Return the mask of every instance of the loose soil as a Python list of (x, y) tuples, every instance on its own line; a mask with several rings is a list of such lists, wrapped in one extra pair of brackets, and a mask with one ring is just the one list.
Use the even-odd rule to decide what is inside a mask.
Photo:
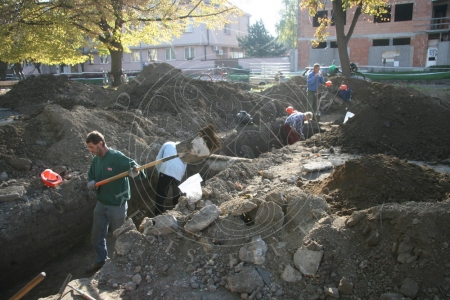
[[(47, 278), (22, 299), (58, 299), (58, 291), (68, 273), (74, 275), (72, 284), (100, 299), (331, 299), (330, 289), (337, 288), (344, 276), (353, 284), (350, 295), (339, 293), (342, 299), (446, 299), (450, 293), (448, 230), (450, 183), (450, 175), (432, 169), (450, 165), (450, 140), (447, 133), (450, 105), (446, 88), (419, 91), (403, 83), (389, 84), (338, 78), (333, 78), (327, 99), (333, 100), (340, 85), (344, 83), (354, 91), (351, 103), (334, 104), (321, 117), (320, 132), (303, 142), (282, 148), (285, 138), (282, 126), (288, 104), (302, 111), (307, 111), (305, 81), (301, 76), (262, 91), (246, 84), (194, 81), (166, 64), (151, 64), (129, 83), (113, 90), (72, 81), (64, 77), (42, 76), (26, 79), (0, 98), (0, 105), (18, 112), (13, 121), (0, 126), (0, 171), (8, 175), (0, 188), (24, 187), (26, 194), (12, 201), (0, 202), (1, 243), (8, 246), (1, 250), (2, 294), (9, 297), (41, 271), (47, 271)], [(129, 203), (129, 215), (138, 212), (133, 218), (136, 228), (119, 237), (121, 246), (131, 245), (127, 255), (113, 255), (114, 238), (109, 237), (111, 259), (97, 274), (82, 274), (94, 256), (88, 241), (95, 196), (86, 190), (86, 173), (92, 158), (85, 149), (84, 138), (89, 131), (98, 130), (104, 133), (109, 146), (122, 151), (142, 164), (154, 160), (161, 145), (167, 140), (181, 140), (191, 136), (207, 123), (213, 123), (227, 147), (217, 153), (252, 158), (217, 170), (203, 161), (195, 165), (204, 179), (202, 200), (192, 206), (182, 197), (179, 205), (169, 213), (177, 219), (180, 231), (162, 236), (146, 236), (137, 230), (144, 217), (151, 217), (156, 177), (153, 169), (148, 170), (149, 180), (133, 184), (133, 196)], [(254, 267), (264, 280), (264, 286), (253, 293), (231, 292), (228, 280), (241, 272), (239, 249), (259, 235), (269, 247), (263, 264), (244, 263), (244, 267)], [(194, 236), (182, 228), (206, 203), (222, 207), (230, 201), (244, 202), (249, 199), (257, 208), (244, 215), (236, 213), (235, 207)], [(293, 257), (299, 247), (323, 251), (324, 255), (314, 277), (304, 276), (295, 282), (287, 282), (281, 274), (289, 266), (294, 267)], [(275, 195), (284, 217), (283, 227), (275, 223), (257, 224), (257, 209)], [(45, 168), (57, 169), (64, 178), (64, 184), (54, 189), (45, 188), (38, 177)], [(254, 124), (236, 124), (235, 115), (244, 109), (254, 117)], [(329, 165), (328, 169), (307, 171), (304, 166), (319, 163)], [(76, 293), (68, 292), (62, 299), (77, 299)], [(354, 113), (354, 117), (342, 124), (347, 111)], [(308, 208), (323, 202), (328, 206), (324, 209)], [(302, 201), (308, 205), (293, 210), (293, 205)], [(429, 166), (418, 165), (411, 161), (425, 161)]]

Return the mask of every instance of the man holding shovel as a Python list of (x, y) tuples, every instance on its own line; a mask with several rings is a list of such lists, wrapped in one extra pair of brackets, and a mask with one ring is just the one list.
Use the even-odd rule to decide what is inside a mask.
[[(92, 239), (96, 255), (95, 262), (86, 269), (87, 272), (93, 272), (99, 270), (104, 264), (108, 256), (108, 253), (105, 239), (108, 232), (108, 227), (111, 226), (111, 230), (114, 231), (124, 224), (126, 217), (128, 207), (127, 202), (131, 196), (130, 192), (129, 177), (142, 179), (146, 178), (145, 172), (136, 170), (139, 166), (133, 159), (129, 158), (119, 151), (107, 147), (105, 139), (103, 135), (97, 131), (93, 131), (87, 135), (86, 142), (89, 151), (95, 155), (92, 161), (87, 175), (88, 179), (88, 189), (96, 191), (97, 204), (94, 210), (92, 234)], [(128, 178), (124, 177), (101, 186), (96, 186), (96, 183), (121, 173), (128, 171)]]
[(318, 94), (317, 94), (320, 83), (322, 86), (325, 82), (320, 70), (320, 66), (317, 62), (316, 64), (314, 64), (313, 72), (309, 73), (307, 77), (307, 90), (308, 104), (312, 111), (313, 115), (313, 116), (317, 116), (318, 102)]

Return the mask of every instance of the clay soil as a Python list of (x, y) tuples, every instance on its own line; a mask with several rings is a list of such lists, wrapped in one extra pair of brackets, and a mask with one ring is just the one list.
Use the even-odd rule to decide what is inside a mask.
[[(448, 238), (450, 210), (450, 140), (448, 136), (450, 113), (450, 88), (441, 82), (423, 83), (421, 90), (404, 83), (390, 84), (338, 78), (333, 78), (333, 87), (322, 89), (328, 91), (327, 99), (333, 101), (343, 82), (354, 91), (351, 103), (334, 104), (322, 115), (319, 124), (306, 126), (313, 135), (305, 141), (286, 147), (282, 126), (288, 104), (306, 112), (305, 78), (299, 77), (261, 91), (244, 83), (208, 82), (193, 80), (166, 64), (147, 66), (137, 78), (115, 90), (69, 81), (66, 77), (41, 76), (25, 80), (0, 97), (0, 107), (13, 109), (17, 114), (0, 125), (0, 171), (9, 175), (0, 185), (1, 190), (15, 185), (24, 187), (26, 195), (12, 201), (0, 202), (0, 221), (5, 248), (0, 268), (12, 273), (2, 278), (1, 294), (9, 298), (43, 269), (48, 277), (22, 299), (58, 299), (58, 292), (67, 274), (72, 273), (75, 284), (100, 299), (250, 299), (251, 293), (231, 293), (225, 284), (227, 277), (239, 272), (230, 260), (251, 237), (259, 235), (270, 246), (265, 263), (257, 266), (268, 274), (269, 281), (251, 299), (334, 299), (326, 290), (338, 286), (343, 276), (353, 283), (353, 292), (339, 296), (346, 299), (448, 299), (450, 294), (450, 251)], [(162, 236), (141, 245), (136, 238), (128, 256), (114, 256), (114, 238), (108, 236), (111, 261), (97, 274), (85, 274), (84, 269), (93, 259), (89, 233), (94, 196), (86, 190), (86, 172), (92, 158), (84, 147), (84, 137), (91, 129), (104, 132), (108, 144), (134, 158), (141, 164), (154, 160), (160, 146), (167, 140), (182, 140), (212, 122), (226, 146), (217, 153), (249, 158), (253, 160), (233, 164), (217, 172), (202, 165), (197, 166), (204, 179), (202, 204), (192, 208), (182, 201), (172, 212), (181, 227), (207, 202), (219, 206), (231, 200), (248, 199), (259, 205), (276, 190), (287, 203), (298, 198), (324, 199), (329, 207), (322, 212), (309, 214), (301, 231), (287, 222), (276, 232), (247, 223), (241, 215), (224, 215), (199, 235), (192, 236), (185, 232)], [(294, 252), (302, 246), (324, 250), (324, 256), (314, 277), (305, 276), (297, 282), (288, 282), (280, 278), (284, 268), (292, 264)], [(148, 181), (134, 184), (128, 214), (139, 211), (133, 220), (137, 228), (145, 216), (151, 217), (156, 173), (150, 168)], [(46, 168), (59, 169), (65, 183), (55, 189), (44, 187), (38, 176)], [(242, 125), (236, 123), (235, 115), (244, 109), (254, 117), (254, 124)], [(51, 222), (53, 217), (78, 224), (61, 231), (44, 223)], [(54, 241), (45, 241), (31, 229), (40, 226), (46, 231), (54, 230)], [(311, 163), (327, 163), (331, 168), (309, 172), (301, 167)], [(135, 274), (142, 274), (142, 281), (134, 290), (129, 284)], [(83, 217), (68, 216), (69, 211), (84, 210)], [(62, 299), (79, 299), (75, 292), (67, 292)], [(344, 116), (348, 111), (356, 115), (343, 124)], [(32, 263), (19, 255), (21, 251), (32, 257)], [(417, 292), (404, 281), (418, 284)], [(11, 245), (22, 235), (25, 241)], [(218, 289), (211, 291), (211, 279)], [(206, 267), (213, 261), (213, 272)], [(406, 252), (409, 260), (401, 259)]]

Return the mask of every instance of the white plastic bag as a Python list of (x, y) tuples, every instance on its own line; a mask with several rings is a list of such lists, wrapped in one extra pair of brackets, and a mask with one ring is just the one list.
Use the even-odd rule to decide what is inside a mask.
[(354, 114), (348, 111), (345, 116), (343, 124), (344, 123), (346, 123), (348, 119), (353, 117), (354, 115)]
[(193, 204), (195, 203), (202, 198), (202, 193), (201, 184), (200, 184), (203, 180), (200, 175), (199, 173), (196, 174), (191, 176), (178, 186), (181, 192), (186, 194), (187, 199), (189, 204)]

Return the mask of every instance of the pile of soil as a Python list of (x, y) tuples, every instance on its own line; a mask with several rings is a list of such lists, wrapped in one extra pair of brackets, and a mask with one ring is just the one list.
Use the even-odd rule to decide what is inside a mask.
[(410, 201), (419, 202), (437, 202), (447, 200), (450, 196), (450, 175), (436, 172), (430, 168), (409, 163), (405, 160), (380, 154), (364, 156), (359, 159), (350, 160), (335, 168), (331, 176), (319, 183), (311, 184), (305, 189), (314, 193), (328, 195), (327, 199), (336, 215), (349, 215), (354, 211), (367, 209), (373, 206), (391, 202), (402, 203)]
[(381, 153), (411, 160), (442, 161), (448, 160), (450, 153), (450, 141), (447, 137), (447, 126), (450, 113), (448, 105), (443, 105), (441, 101), (431, 98), (412, 88), (397, 87), (390, 85), (353, 79), (347, 79), (345, 84), (354, 91), (352, 102), (356, 102), (347, 108), (356, 115), (342, 126), (335, 128), (324, 134), (316, 136), (309, 141), (309, 145), (323, 145), (328, 146), (341, 145), (344, 152), (370, 154)]
[(45, 75), (31, 76), (24, 81), (20, 81), (8, 92), (1, 97), (1, 107), (8, 108), (18, 111), (24, 114), (36, 113), (41, 111), (43, 106), (49, 104), (57, 104), (66, 109), (70, 109), (77, 105), (81, 105), (89, 108), (94, 107), (106, 101), (108, 97), (108, 92), (100, 86), (91, 85), (69, 79), (68, 77), (63, 75), (59, 76)]

